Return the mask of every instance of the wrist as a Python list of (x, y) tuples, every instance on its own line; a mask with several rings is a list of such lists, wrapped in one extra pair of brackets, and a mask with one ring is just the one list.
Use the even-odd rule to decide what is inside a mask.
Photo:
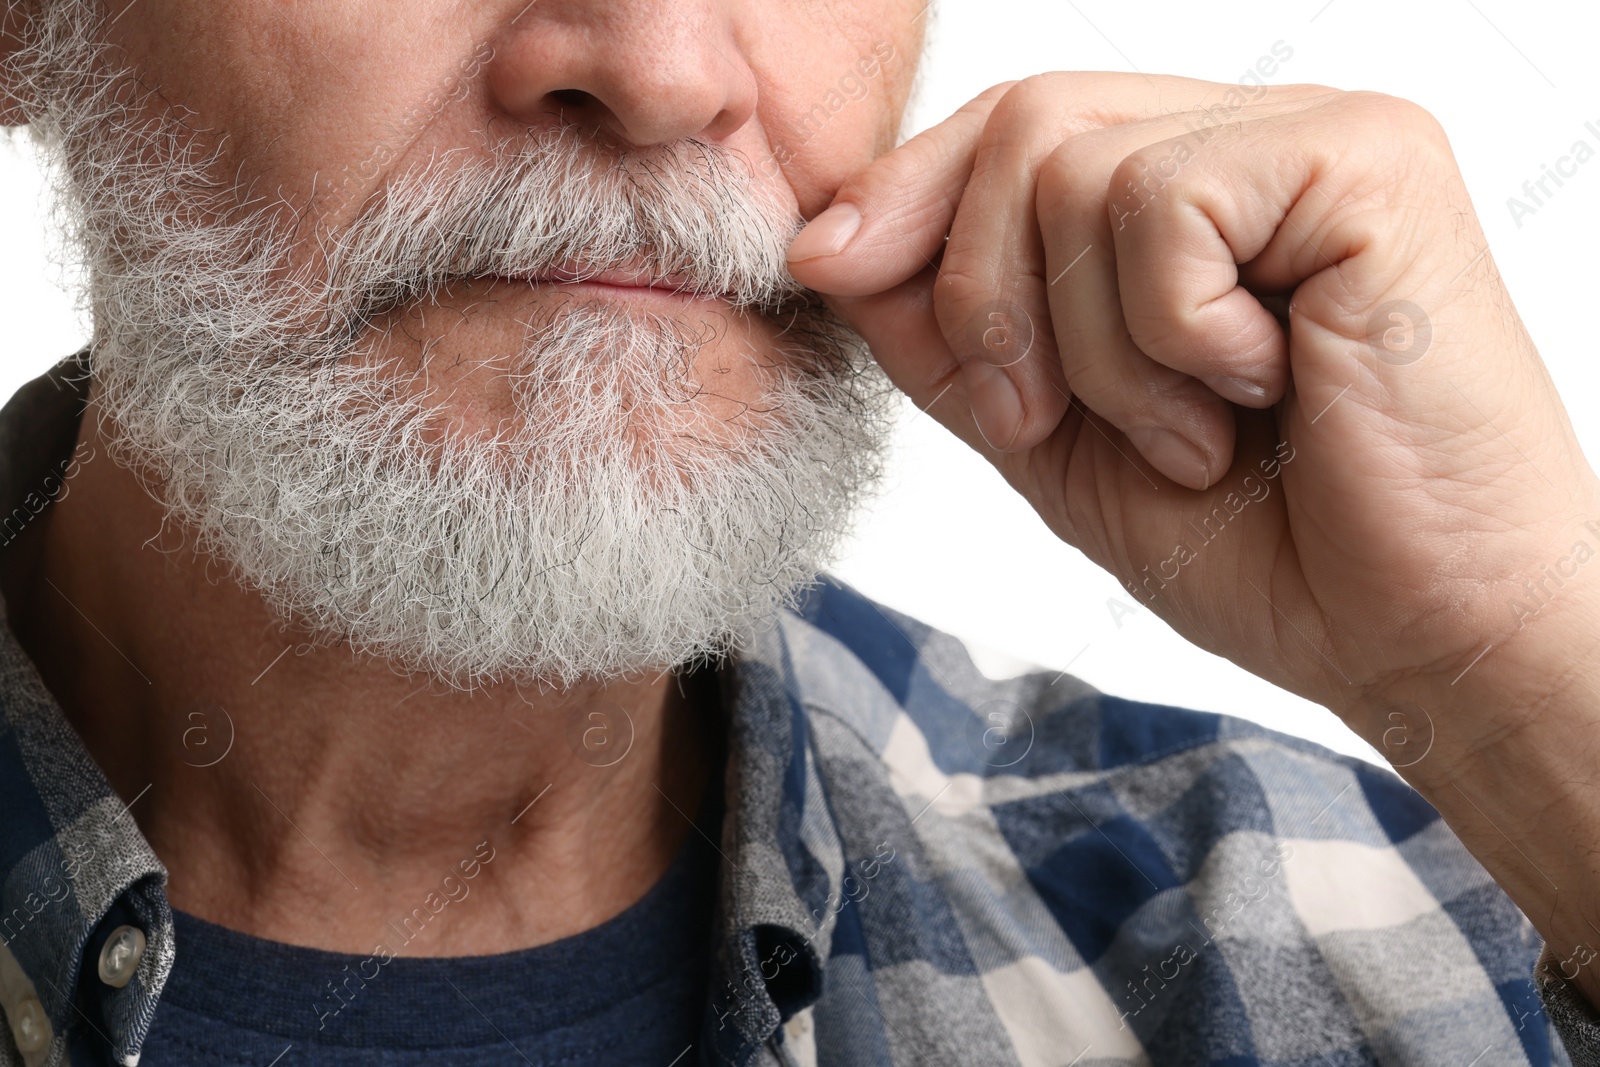
[[(1359, 695), (1334, 711), (1399, 769), (1416, 768), (1415, 774), (1447, 775), (1485, 754), (1499, 761), (1505, 754), (1485, 750), (1512, 742), (1547, 717), (1579, 727), (1595, 709), (1590, 702), (1600, 689), (1600, 499), (1587, 508), (1509, 539), (1492, 559), (1476, 548), (1478, 574), (1469, 579), (1459, 574), (1448, 580), (1457, 587), (1476, 590), (1472, 595), (1445, 601), (1408, 627), (1417, 637), (1408, 644), (1431, 648), (1412, 662), (1422, 665), (1395, 670), (1357, 688)], [(1528, 756), (1545, 755), (1548, 738), (1534, 738)], [(1441, 633), (1439, 622), (1453, 619), (1452, 634)], [(1422, 748), (1429, 748), (1426, 769), (1420, 760)]]
[(1600, 595), (1575, 595), (1548, 602), (1535, 618), (1449, 669), (1398, 680), (1362, 700), (1346, 719), (1439, 811), (1444, 820), (1533, 923), (1563, 966), (1562, 973), (1594, 1004), (1600, 1004)]
[(1595, 588), (1548, 605), (1535, 617), (1514, 628), (1490, 636), (1440, 669), (1407, 675), (1372, 687), (1340, 715), (1422, 793), (1460, 782), (1497, 778), (1507, 767), (1556, 783), (1586, 784), (1590, 767), (1600, 772), (1600, 582)]

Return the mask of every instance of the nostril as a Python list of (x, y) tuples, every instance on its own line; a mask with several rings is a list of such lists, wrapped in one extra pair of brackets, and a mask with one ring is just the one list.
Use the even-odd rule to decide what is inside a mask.
[(578, 108), (584, 107), (594, 99), (589, 92), (578, 89), (560, 89), (549, 92), (549, 96), (556, 101), (566, 106)]

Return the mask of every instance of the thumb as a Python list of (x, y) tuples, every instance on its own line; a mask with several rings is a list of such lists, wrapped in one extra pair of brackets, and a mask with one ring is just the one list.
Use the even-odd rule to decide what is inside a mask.
[(996, 102), (1016, 82), (1007, 82), (989, 89), (948, 118), (891, 151), (843, 183), (832, 204), (798, 234), (787, 253), (790, 272), (803, 286), (824, 293), (858, 297), (890, 289), (936, 262), (972, 171), (981, 133)]

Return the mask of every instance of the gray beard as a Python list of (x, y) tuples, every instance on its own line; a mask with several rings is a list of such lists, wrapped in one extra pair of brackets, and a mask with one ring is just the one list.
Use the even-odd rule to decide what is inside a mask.
[[(801, 222), (719, 145), (686, 144), (621, 155), (568, 129), (454, 168), (407, 172), (327, 244), (317, 266), (296, 266), (287, 207), (243, 209), (172, 114), (128, 106), (130, 74), (106, 67), (91, 0), (55, 0), (28, 29), (29, 46), (17, 60), (28, 84), (31, 126), (53, 159), (63, 235), (85, 264), (101, 425), (117, 460), (140, 474), (181, 529), (319, 644), (340, 644), (463, 689), (506, 681), (566, 687), (678, 666), (742, 647), (832, 561), (857, 504), (882, 474), (895, 392), (853, 332), (788, 278), (782, 253)], [(683, 322), (578, 301), (528, 321), (520, 351), (506, 354), (518, 414), (509, 431), (438, 434), (442, 411), (373, 352), (371, 316), (462, 278), (540, 273), (574, 260), (601, 270), (641, 262), (785, 327), (761, 396), (741, 418), (708, 429), (690, 362), (708, 338)]]

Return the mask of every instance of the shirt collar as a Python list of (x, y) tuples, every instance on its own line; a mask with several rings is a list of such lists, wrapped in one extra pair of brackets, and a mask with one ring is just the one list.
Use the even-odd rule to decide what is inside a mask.
[[(736, 658), (736, 670), (723, 674), (724, 708), (733, 709), (725, 787), (728, 803), (724, 823), (719, 935), (713, 958), (711, 992), (702, 1031), (703, 1044), (716, 1050), (727, 1062), (744, 1063), (784, 1020), (818, 1000), (842, 897), (845, 852), (837, 824), (829, 811), (807, 714), (796, 675), (794, 629), (805, 624), (785, 611), (771, 628), (758, 633)], [(796, 609), (803, 612), (815, 593), (814, 589)]]
[[(69, 1024), (104, 1044), (120, 1062), (135, 1065), (176, 954), (171, 912), (165, 891), (167, 872), (86, 750), (12, 632), (0, 598), (0, 812), (0, 995), (14, 1034), (28, 997), (35, 997), (49, 1026), (50, 1044), (23, 1057), (28, 1067), (63, 1063)], [(797, 615), (785, 611), (718, 671), (727, 731), (725, 813), (718, 847), (723, 856), (710, 989), (702, 1027), (703, 1043), (728, 1062), (746, 1064), (783, 1021), (817, 1001), (841, 898), (845, 850), (827, 804), (795, 667)], [(0, 412), (0, 551), (63, 490), (78, 460), (74, 447), (87, 393), (88, 354), (85, 348), (23, 387)], [(128, 986), (116, 990), (98, 979), (99, 952), (112, 932), (124, 923), (141, 929), (148, 945)]]
[[(68, 1027), (81, 1028), (124, 1063), (134, 1064), (174, 957), (170, 909), (165, 894), (166, 872), (68, 722), (14, 635), (0, 602), (0, 790), (0, 928), (0, 1002), (20, 1048), (32, 1033), (49, 1042), (22, 1055), (29, 1067), (64, 1061)], [(11, 542), (65, 489), (79, 459), (74, 450), (82, 410), (86, 352), (78, 352), (20, 390), (0, 413), (0, 547)], [(112, 931), (124, 923), (139, 928), (146, 944), (131, 981), (119, 989), (99, 980), (99, 954)]]

